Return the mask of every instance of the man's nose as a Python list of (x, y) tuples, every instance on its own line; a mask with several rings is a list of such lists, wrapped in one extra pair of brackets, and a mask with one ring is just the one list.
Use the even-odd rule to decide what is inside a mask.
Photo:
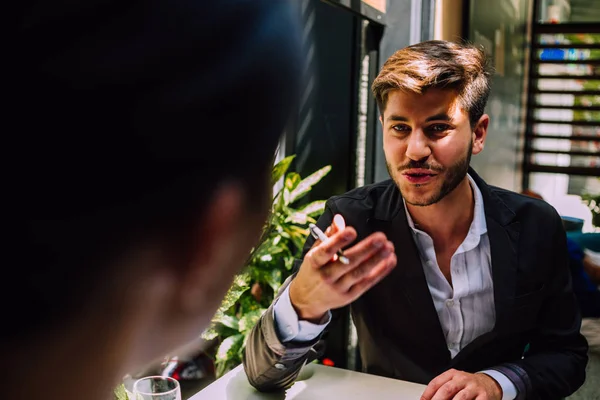
[(422, 160), (428, 158), (431, 154), (431, 150), (429, 141), (427, 137), (422, 130), (418, 129), (413, 131), (410, 135), (408, 139), (408, 143), (406, 152), (406, 156), (412, 160), (417, 161)]

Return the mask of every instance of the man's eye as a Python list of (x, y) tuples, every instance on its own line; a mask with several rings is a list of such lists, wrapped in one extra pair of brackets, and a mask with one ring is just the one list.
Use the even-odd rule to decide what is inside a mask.
[(450, 126), (446, 124), (434, 124), (429, 127), (428, 130), (432, 132), (437, 133), (443, 132), (451, 128), (450, 127)]
[(405, 132), (410, 131), (410, 127), (409, 127), (405, 125), (396, 125), (391, 128), (394, 130), (400, 132)]

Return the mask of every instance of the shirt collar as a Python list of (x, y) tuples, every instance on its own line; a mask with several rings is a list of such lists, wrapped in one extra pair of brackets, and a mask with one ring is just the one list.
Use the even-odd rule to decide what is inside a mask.
[[(487, 233), (487, 224), (485, 218), (485, 212), (482, 193), (473, 179), (469, 174), (467, 174), (474, 196), (474, 215), (467, 237), (480, 236)], [(405, 200), (403, 199), (403, 203), (409, 227), (416, 233), (425, 233), (417, 228), (408, 210)]]

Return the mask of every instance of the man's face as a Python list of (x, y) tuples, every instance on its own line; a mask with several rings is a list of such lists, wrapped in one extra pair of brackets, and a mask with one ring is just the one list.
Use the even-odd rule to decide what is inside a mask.
[(407, 203), (418, 206), (428, 206), (438, 202), (455, 189), (467, 174), (471, 155), (479, 153), (483, 148), (488, 118), (485, 114), (475, 127), (471, 128), (468, 115), (460, 106), (456, 92), (450, 90), (430, 89), (421, 95), (394, 90), (389, 93), (387, 105), (382, 117), (384, 151), (389, 172)]

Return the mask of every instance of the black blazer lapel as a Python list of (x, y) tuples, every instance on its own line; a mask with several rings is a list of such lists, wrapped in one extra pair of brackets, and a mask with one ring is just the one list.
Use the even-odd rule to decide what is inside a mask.
[(496, 339), (500, 335), (512, 330), (514, 318), (512, 306), (516, 285), (517, 265), (517, 256), (516, 245), (519, 235), (519, 224), (515, 222), (504, 227), (495, 219), (488, 215), (486, 206), (486, 220), (491, 249), (492, 276), (494, 284), (494, 297), (496, 320), (493, 330), (478, 337), (461, 350), (453, 360), (451, 365), (455, 366), (471, 358), (473, 354)]
[[(460, 351), (451, 363), (454, 367), (472, 358), (473, 354), (493, 341), (512, 327), (513, 316), (511, 306), (516, 288), (516, 283), (518, 260), (518, 248), (520, 225), (514, 221), (514, 213), (471, 168), (468, 173), (474, 180), (481, 192), (483, 197), (487, 229), (491, 250), (491, 261), (496, 321), (492, 331), (480, 336)], [(480, 365), (475, 370), (482, 369)]]
[(500, 333), (510, 328), (512, 317), (511, 306), (516, 293), (518, 262), (518, 249), (520, 230), (520, 223), (514, 220), (515, 214), (474, 171), (468, 171), (477, 184), (482, 194), (485, 209), (486, 221), (491, 249), (491, 256), (492, 274), (494, 285), (494, 296), (496, 316), (494, 331)]

